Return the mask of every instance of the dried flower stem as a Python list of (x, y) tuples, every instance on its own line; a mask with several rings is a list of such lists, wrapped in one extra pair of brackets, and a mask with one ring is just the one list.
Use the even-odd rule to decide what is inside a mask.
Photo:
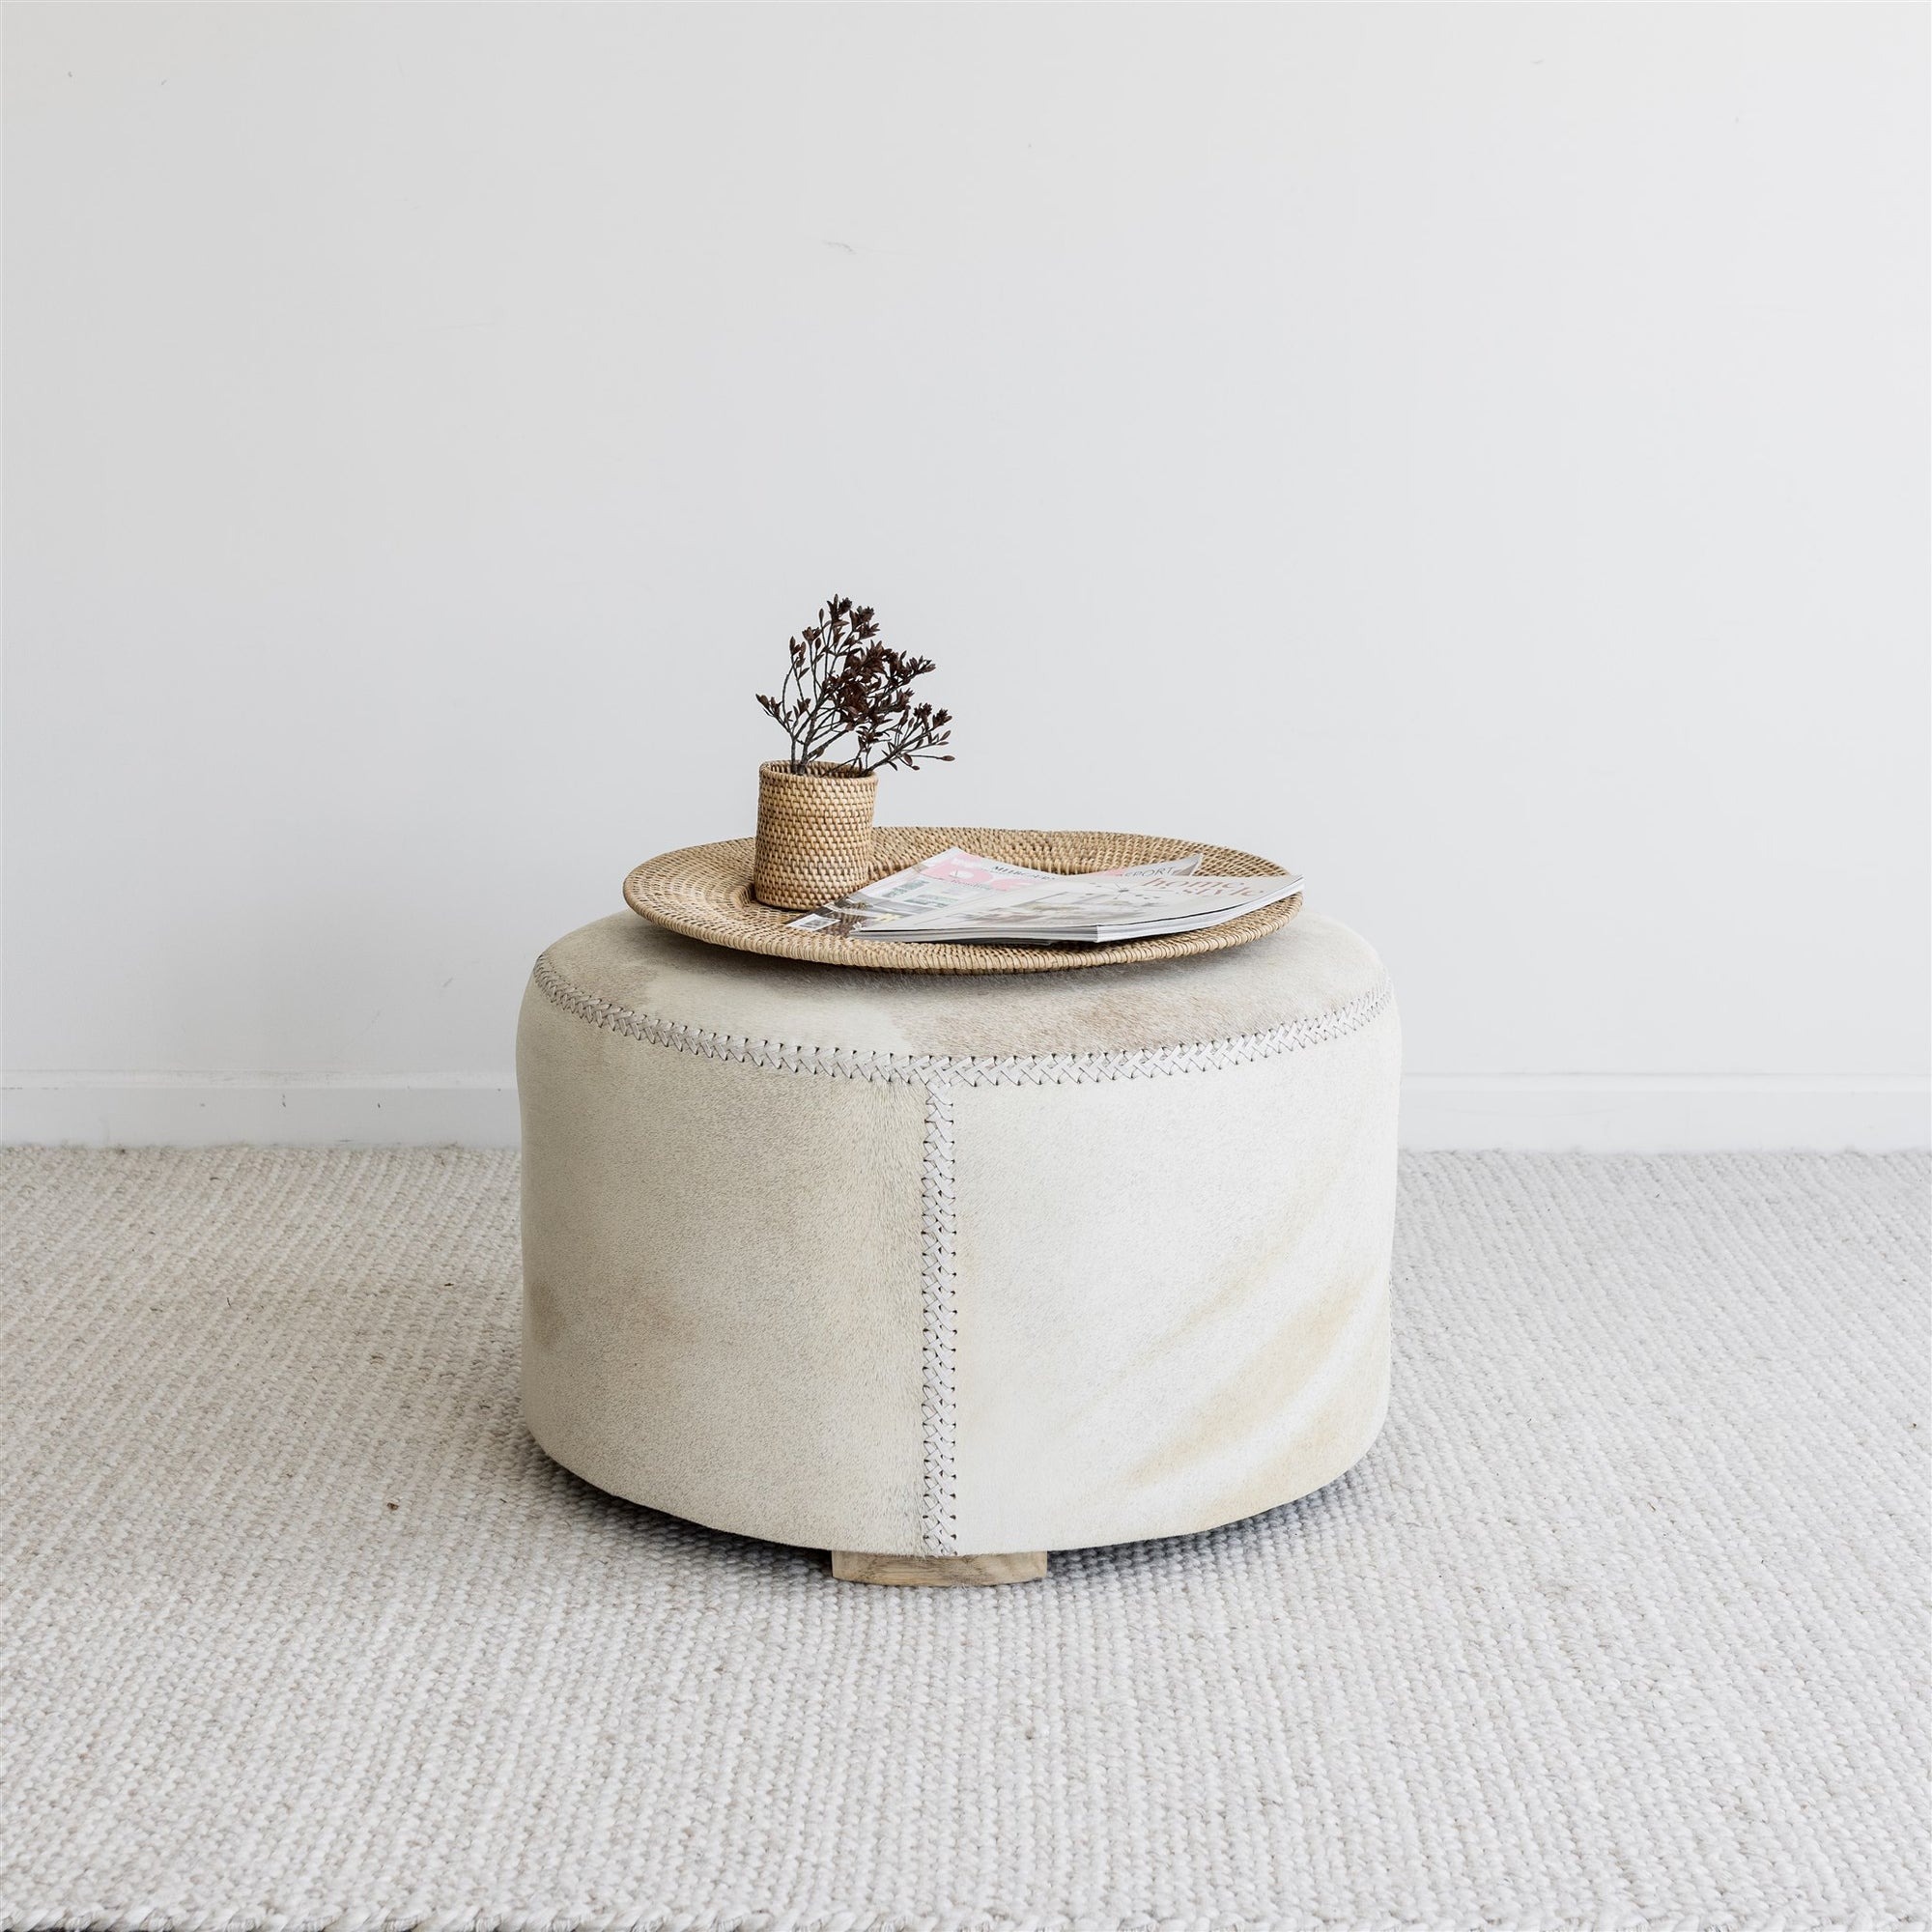
[(854, 747), (845, 763), (858, 776), (898, 764), (912, 770), (921, 759), (951, 761), (952, 754), (937, 750), (950, 742), (950, 712), (911, 700), (912, 682), (936, 668), (930, 660), (904, 655), (879, 643), (875, 611), (836, 594), (816, 612), (817, 622), (788, 640), (787, 671), (777, 697), (758, 694), (758, 704), (785, 729), (791, 746), (790, 770), (803, 772), (849, 736)]

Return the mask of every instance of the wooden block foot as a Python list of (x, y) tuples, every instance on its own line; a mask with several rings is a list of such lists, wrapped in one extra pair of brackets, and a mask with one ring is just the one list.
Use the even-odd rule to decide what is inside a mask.
[(990, 1585), (1038, 1580), (1046, 1576), (1048, 1559), (1045, 1551), (932, 1557), (832, 1550), (832, 1573), (836, 1579), (878, 1584), (934, 1586)]

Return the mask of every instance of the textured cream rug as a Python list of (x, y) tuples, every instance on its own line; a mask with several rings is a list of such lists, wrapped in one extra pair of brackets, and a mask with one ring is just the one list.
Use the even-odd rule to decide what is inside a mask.
[(1399, 1354), (1391, 1420), (1363, 1465), (1314, 1498), (1209, 1536), (1060, 1556), (1043, 1585), (930, 1594), (833, 1583), (821, 1555), (706, 1533), (602, 1496), (545, 1461), (517, 1420), (513, 1155), (221, 1151), (8, 1155), (0, 1602), (0, 1920), (9, 1925), (924, 1927), (1056, 1921), (1301, 1928), (1884, 1927), (1918, 1915), (1926, 1897), (1923, 1656), (1924, 1162), (1853, 1157), (1424, 1157), (1406, 1167), (1398, 1262)]

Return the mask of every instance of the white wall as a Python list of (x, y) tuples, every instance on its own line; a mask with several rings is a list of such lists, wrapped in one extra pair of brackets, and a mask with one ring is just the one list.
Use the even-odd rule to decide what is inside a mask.
[(530, 959), (557, 932), (616, 908), (621, 875), (649, 852), (749, 830), (753, 763), (776, 746), (751, 696), (827, 589), (867, 599), (960, 717), (955, 766), (885, 781), (882, 818), (1171, 830), (1277, 854), (1383, 950), (1404, 999), (1415, 1142), (1482, 1145), (1905, 1145), (1925, 1132), (1927, 16), (1918, 7), (724, 7), (161, 5), (14, 7), (7, 43), (6, 1049), (12, 1138), (498, 1138), (508, 1133), (513, 1014)]

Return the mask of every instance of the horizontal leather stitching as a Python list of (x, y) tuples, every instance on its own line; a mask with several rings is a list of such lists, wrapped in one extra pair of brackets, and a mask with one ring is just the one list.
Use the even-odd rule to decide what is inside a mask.
[(536, 963), (533, 980), (552, 1005), (604, 1030), (680, 1052), (782, 1071), (895, 1084), (989, 1086), (1070, 1085), (1190, 1073), (1248, 1065), (1346, 1037), (1376, 1020), (1392, 1002), (1392, 983), (1385, 978), (1368, 993), (1327, 1012), (1256, 1033), (1175, 1045), (1072, 1054), (959, 1057), (895, 1054), (865, 1049), (811, 1046), (733, 1036), (639, 1013), (587, 992), (563, 976), (545, 953)]

